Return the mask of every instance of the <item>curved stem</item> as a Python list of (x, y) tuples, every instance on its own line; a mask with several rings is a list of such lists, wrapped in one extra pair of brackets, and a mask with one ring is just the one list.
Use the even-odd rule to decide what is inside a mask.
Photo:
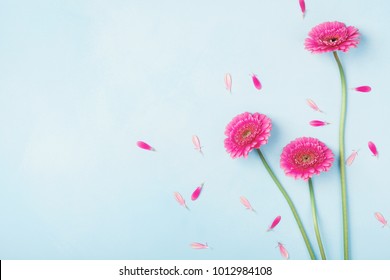
[(326, 257), (320, 234), (319, 228), (318, 225), (317, 212), (314, 194), (313, 184), (311, 178), (309, 178), (309, 182), (308, 180), (310, 193), (311, 207), (313, 219), (314, 228), (317, 240), (317, 242), (319, 246), (320, 252), (322, 259), (322, 260), (326, 260)]
[(297, 211), (291, 199), (283, 187), (270, 167), (267, 162), (262, 153), (260, 149), (256, 149), (266, 169), (273, 180), (282, 194), (286, 200), (291, 210), (299, 228), (302, 236), (306, 245), (308, 251), (312, 260), (315, 260), (316, 258), (305, 230), (299, 216)]
[(341, 107), (339, 127), (339, 148), (340, 160), (339, 164), (340, 172), (341, 190), (342, 202), (343, 231), (344, 251), (344, 259), (347, 260), (349, 259), (349, 232), (348, 228), (347, 197), (346, 181), (345, 160), (345, 131), (346, 109), (347, 102), (346, 85), (346, 81), (344, 71), (341, 63), (336, 51), (333, 54), (338, 66), (340, 74), (342, 93)]

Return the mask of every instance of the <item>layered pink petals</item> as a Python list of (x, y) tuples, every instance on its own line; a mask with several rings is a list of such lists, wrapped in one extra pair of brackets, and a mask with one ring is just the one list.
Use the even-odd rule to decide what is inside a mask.
[(286, 175), (294, 177), (296, 179), (300, 178), (306, 181), (314, 175), (329, 170), (334, 160), (334, 156), (331, 150), (323, 143), (316, 138), (306, 137), (298, 138), (286, 145), (283, 150), (281, 155), (280, 164)]
[(320, 24), (316, 26), (308, 33), (309, 37), (304, 41), (305, 49), (314, 53), (321, 53), (337, 51), (341, 51), (346, 52), (353, 47), (357, 47), (359, 40), (359, 33), (358, 29), (352, 26), (347, 26), (343, 23), (335, 21), (333, 22), (325, 22)]
[(224, 141), (224, 145), (226, 150), (231, 156), (233, 158), (242, 157), (247, 157), (250, 151), (257, 148), (267, 143), (272, 128), (272, 124), (270, 119), (266, 115), (258, 113), (250, 113), (246, 112), (236, 116), (227, 126), (225, 130), (225, 134), (227, 137)]

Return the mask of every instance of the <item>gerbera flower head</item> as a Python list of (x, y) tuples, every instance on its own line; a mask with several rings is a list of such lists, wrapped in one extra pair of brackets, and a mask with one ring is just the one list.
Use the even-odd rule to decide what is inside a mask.
[(346, 52), (352, 47), (357, 47), (359, 40), (359, 33), (358, 29), (352, 26), (347, 26), (343, 23), (335, 21), (333, 22), (325, 22), (320, 24), (316, 26), (308, 33), (309, 37), (304, 41), (305, 48), (313, 53), (320, 53), (337, 51), (341, 51)]
[(242, 157), (242, 156), (246, 158), (251, 150), (258, 148), (262, 145), (266, 144), (270, 135), (270, 132), (272, 128), (272, 124), (270, 119), (266, 115), (258, 113), (251, 113), (245, 112), (233, 118), (233, 120), (226, 126), (225, 133), (227, 137), (224, 141), (224, 145), (226, 150), (230, 154), (232, 158)]
[(281, 155), (280, 164), (286, 175), (294, 177), (296, 179), (300, 178), (306, 181), (315, 174), (319, 174), (324, 171), (328, 171), (332, 165), (334, 158), (332, 151), (323, 143), (316, 138), (306, 137), (302, 137), (294, 140), (284, 147)]

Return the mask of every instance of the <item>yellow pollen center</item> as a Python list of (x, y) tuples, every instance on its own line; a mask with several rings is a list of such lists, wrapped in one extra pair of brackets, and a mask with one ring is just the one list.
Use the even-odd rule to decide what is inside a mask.
[(249, 130), (247, 130), (243, 132), (242, 137), (245, 138), (251, 135), (251, 131)]
[(310, 160), (310, 156), (308, 155), (303, 155), (302, 157), (302, 161), (305, 162), (311, 161)]

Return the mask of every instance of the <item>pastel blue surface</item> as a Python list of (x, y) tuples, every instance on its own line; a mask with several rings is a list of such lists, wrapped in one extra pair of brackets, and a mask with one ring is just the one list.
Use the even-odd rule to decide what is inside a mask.
[[(281, 259), (276, 242), (284, 243), (292, 259), (310, 259), (288, 206), (262, 165), (256, 153), (251, 153), (247, 159), (231, 159), (223, 147), (225, 125), (236, 115), (245, 111), (265, 113), (273, 120), (273, 129), (269, 143), (262, 149), (270, 164), (294, 201), (318, 256), (310, 209), (309, 192), (305, 182), (285, 176), (278, 165), (282, 147), (298, 136), (316, 136), (338, 154), (338, 123), (340, 103), (340, 81), (337, 66), (331, 54), (312, 55), (302, 47), (310, 28), (322, 22), (336, 20), (358, 27), (362, 35), (359, 46), (340, 56), (346, 71), (349, 88), (368, 84), (374, 89), (368, 95), (349, 91), (346, 139), (346, 154), (359, 149), (357, 160), (347, 170), (349, 204), (351, 255), (352, 259), (390, 259), (390, 228), (382, 228), (373, 213), (378, 211), (390, 219), (389, 169), (390, 165), (389, 98), (390, 49), (389, 22), (390, 2), (345, 0), (307, 1), (307, 14), (304, 20), (297, 1), (216, 1), (34, 0), (2, 0), (0, 7), (0, 259)], [(329, 259), (342, 259), (342, 229), (339, 175), (336, 163), (330, 171), (313, 179), (323, 242)], [(198, 135), (203, 146), (204, 156), (195, 151), (191, 139), (192, 135)], [(191, 211), (180, 206), (172, 196), (177, 190), (184, 196)], [(190, 200), (191, 193), (201, 182), (205, 182), (201, 197), (195, 202)], [(208, 242), (212, 250), (194, 250), (189, 247), (190, 242)], [(232, 94), (225, 90), (223, 78), (225, 73), (231, 73), (233, 80)], [(282, 221), (273, 233), (265, 231), (276, 215), (282, 215)], [(306, 98), (312, 98), (327, 114), (315, 112), (306, 105)], [(156, 152), (141, 150), (134, 144), (141, 139), (156, 148)], [(240, 203), (240, 196), (246, 196), (258, 213), (249, 212)], [(256, 73), (264, 86), (260, 92), (253, 87), (250, 73)], [(370, 140), (376, 143), (380, 154), (377, 160), (366, 147)], [(312, 119), (327, 120), (331, 125), (315, 128), (307, 124)]]

